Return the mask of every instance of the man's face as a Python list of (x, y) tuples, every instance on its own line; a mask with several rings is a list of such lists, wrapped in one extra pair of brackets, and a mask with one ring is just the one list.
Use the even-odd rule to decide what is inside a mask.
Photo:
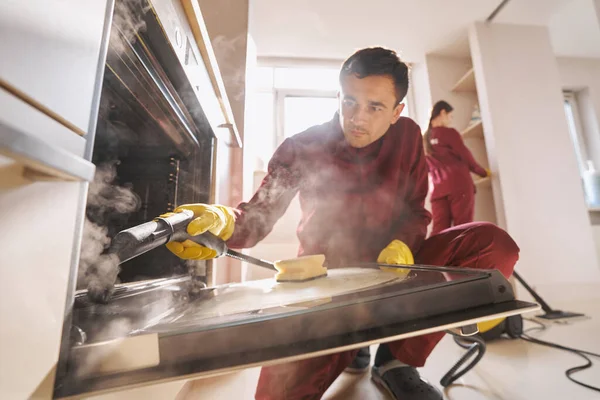
[(347, 75), (341, 79), (341, 90), (339, 94), (340, 106), (340, 121), (346, 139), (353, 148), (364, 148), (382, 137), (393, 123), (397, 121), (404, 107), (404, 104), (397, 104), (394, 81), (391, 76), (368, 76), (362, 79), (352, 75)]

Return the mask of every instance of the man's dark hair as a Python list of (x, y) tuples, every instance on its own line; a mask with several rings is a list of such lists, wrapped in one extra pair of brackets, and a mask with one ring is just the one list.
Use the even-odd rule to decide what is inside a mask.
[(406, 64), (402, 62), (395, 51), (379, 47), (361, 49), (356, 52), (343, 63), (340, 73), (340, 85), (343, 77), (350, 75), (354, 75), (361, 79), (370, 76), (390, 76), (394, 81), (398, 104), (402, 101), (407, 94), (409, 82), (408, 75), (408, 68)]

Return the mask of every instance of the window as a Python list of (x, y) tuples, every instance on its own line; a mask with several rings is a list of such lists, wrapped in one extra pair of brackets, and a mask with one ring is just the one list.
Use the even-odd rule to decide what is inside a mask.
[[(596, 210), (600, 209), (600, 173), (595, 169), (599, 166), (594, 164), (594, 148), (590, 146), (596, 135), (590, 135), (590, 126), (588, 121), (587, 131), (584, 129), (586, 120), (586, 111), (590, 112), (585, 108), (586, 92), (578, 92), (577, 94), (570, 92), (564, 92), (564, 107), (567, 119), (569, 131), (573, 143), (587, 204), (590, 209)], [(579, 108), (582, 103), (584, 108)], [(582, 116), (584, 119), (582, 124)]]
[(338, 101), (335, 93), (333, 96), (324, 96), (308, 95), (304, 96), (296, 95), (286, 95), (282, 96), (282, 111), (280, 115), (282, 122), (282, 127), (279, 140), (280, 142), (289, 137), (295, 134), (303, 131), (313, 126), (329, 121), (338, 109)]
[(251, 117), (252, 123), (247, 126), (249, 136), (254, 142), (258, 141), (260, 145), (255, 145), (254, 158), (259, 157), (263, 164), (267, 163), (274, 151), (286, 138), (303, 131), (312, 126), (329, 121), (337, 110), (338, 68), (330, 67), (323, 68), (309, 67), (257, 67), (253, 73), (253, 92), (248, 95), (253, 99), (249, 103), (253, 113)]

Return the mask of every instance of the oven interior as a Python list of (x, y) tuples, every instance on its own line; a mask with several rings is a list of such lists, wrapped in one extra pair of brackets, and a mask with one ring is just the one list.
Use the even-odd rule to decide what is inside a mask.
[[(110, 239), (121, 230), (146, 222), (182, 204), (208, 202), (211, 194), (211, 173), (214, 136), (194, 91), (200, 89), (191, 86), (181, 63), (195, 62), (193, 54), (180, 61), (150, 4), (145, 0), (117, 0), (111, 30), (92, 158), (98, 169), (94, 183), (90, 185), (86, 210), (87, 224), (101, 229), (105, 236), (102, 251), (106, 252)], [(118, 281), (123, 283), (149, 279), (169, 277), (187, 272), (187, 266), (164, 247), (155, 249), (121, 265)], [(97, 242), (97, 237), (83, 234), (82, 255)]]

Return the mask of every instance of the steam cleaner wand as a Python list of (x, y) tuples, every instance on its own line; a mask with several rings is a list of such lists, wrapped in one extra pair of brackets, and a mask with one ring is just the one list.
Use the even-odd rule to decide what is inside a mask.
[[(117, 256), (119, 265), (123, 263), (160, 246), (172, 241), (182, 241), (189, 240), (217, 251), (217, 257), (224, 255), (275, 271), (277, 271), (273, 263), (255, 258), (229, 249), (223, 240), (209, 232), (196, 236), (192, 236), (187, 233), (187, 227), (194, 217), (193, 212), (188, 210), (183, 211), (155, 219), (119, 232), (113, 239), (107, 253)], [(93, 302), (107, 303), (114, 289), (114, 282), (106, 283), (91, 282), (88, 286), (88, 296)]]

